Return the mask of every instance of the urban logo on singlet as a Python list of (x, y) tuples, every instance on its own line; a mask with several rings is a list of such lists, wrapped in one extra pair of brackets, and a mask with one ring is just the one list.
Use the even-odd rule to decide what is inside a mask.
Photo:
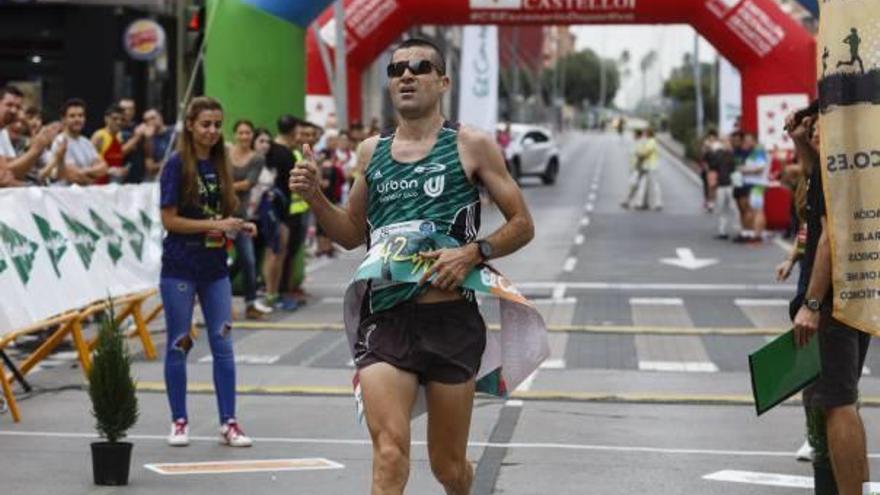
[[(416, 227), (430, 225), (431, 230), (452, 237), (462, 244), (474, 241), (478, 235), (480, 220), (480, 202), (478, 190), (468, 177), (461, 163), (458, 151), (458, 133), (456, 125), (446, 122), (438, 133), (437, 140), (429, 154), (421, 160), (411, 163), (400, 163), (393, 159), (391, 152), (394, 134), (381, 137), (365, 173), (369, 192), (367, 216), (371, 237), (382, 237), (383, 232), (395, 230), (387, 227), (413, 222)], [(373, 291), (373, 307), (387, 308), (417, 294), (417, 288), (393, 287)]]

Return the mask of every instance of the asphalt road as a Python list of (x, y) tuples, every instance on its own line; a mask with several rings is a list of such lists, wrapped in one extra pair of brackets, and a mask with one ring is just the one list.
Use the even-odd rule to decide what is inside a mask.
[[(665, 203), (663, 212), (626, 212), (618, 206), (626, 190), (632, 142), (615, 134), (566, 134), (559, 180), (555, 186), (542, 186), (537, 179), (523, 179), (522, 187), (536, 221), (537, 237), (526, 249), (496, 264), (540, 307), (550, 327), (551, 358), (509, 401), (480, 397), (475, 408), (469, 455), (478, 470), (473, 494), (700, 494), (812, 493), (802, 486), (811, 473), (809, 465), (795, 462), (794, 453), (805, 437), (802, 409), (789, 403), (757, 419), (751, 401), (746, 355), (786, 327), (791, 284), (775, 284), (772, 269), (785, 253), (780, 242), (743, 246), (714, 240), (714, 218), (702, 212), (700, 189), (693, 176), (665, 152), (659, 168)], [(240, 422), (257, 443), (252, 449), (236, 450), (217, 446), (208, 346), (202, 340), (190, 356), (190, 409), (194, 440), (189, 448), (173, 449), (163, 444), (168, 424), (161, 362), (135, 361), (142, 415), (131, 436), (135, 446), (130, 487), (98, 489), (91, 485), (88, 445), (94, 435), (82, 376), (69, 354), (56, 354), (29, 377), (37, 392), (20, 401), (24, 421), (14, 425), (8, 415), (0, 416), (0, 494), (167, 493), (343, 494), (368, 492), (370, 449), (366, 429), (357, 423), (350, 393), (351, 368), (340, 326), (342, 292), (361, 255), (357, 252), (310, 263), (307, 287), (313, 300), (294, 314), (274, 315), (269, 322), (235, 325)], [(328, 469), (164, 476), (144, 467), (150, 463), (326, 458)], [(408, 494), (442, 493), (431, 476), (424, 444), (424, 417), (414, 421), (413, 467)], [(869, 439), (876, 439), (880, 415), (880, 381), (870, 375), (862, 380)], [(484, 234), (500, 223), (501, 215), (490, 207), (484, 211)], [(499, 320), (494, 302), (485, 301), (481, 307), (489, 324)], [(751, 472), (728, 476), (743, 482), (704, 479), (725, 470)], [(880, 370), (880, 353), (874, 348), (868, 358), (867, 371)], [(161, 321), (155, 324), (157, 347), (164, 347)], [(690, 256), (705, 268), (685, 269)]]

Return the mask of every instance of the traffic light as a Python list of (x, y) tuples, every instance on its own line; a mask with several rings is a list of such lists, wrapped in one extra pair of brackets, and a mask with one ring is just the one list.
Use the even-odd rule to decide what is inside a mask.
[(186, 56), (194, 61), (197, 56), (203, 42), (206, 22), (206, 10), (204, 6), (201, 2), (197, 2), (187, 6), (184, 21), (186, 24)]

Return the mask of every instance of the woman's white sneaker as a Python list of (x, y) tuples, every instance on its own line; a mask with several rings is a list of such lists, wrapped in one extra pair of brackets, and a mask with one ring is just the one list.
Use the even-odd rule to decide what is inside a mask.
[(178, 419), (171, 425), (171, 432), (168, 437), (167, 440), (168, 445), (173, 446), (185, 446), (189, 445), (189, 427), (186, 419)]
[(221, 426), (220, 437), (220, 443), (228, 446), (237, 447), (250, 447), (254, 442), (247, 436), (243, 432), (235, 419), (230, 419), (225, 425)]

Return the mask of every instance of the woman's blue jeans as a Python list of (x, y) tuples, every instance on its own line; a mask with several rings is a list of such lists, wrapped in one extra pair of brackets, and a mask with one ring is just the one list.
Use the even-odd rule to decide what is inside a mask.
[(231, 331), (231, 285), (228, 277), (207, 282), (161, 277), (160, 288), (167, 326), (167, 341), (164, 371), (167, 393), (172, 415), (172, 421), (188, 418), (186, 406), (187, 384), (186, 359), (194, 344), (190, 335), (195, 299), (198, 295), (205, 321), (210, 348), (213, 359), (213, 377), (221, 425), (235, 417), (235, 367)]

